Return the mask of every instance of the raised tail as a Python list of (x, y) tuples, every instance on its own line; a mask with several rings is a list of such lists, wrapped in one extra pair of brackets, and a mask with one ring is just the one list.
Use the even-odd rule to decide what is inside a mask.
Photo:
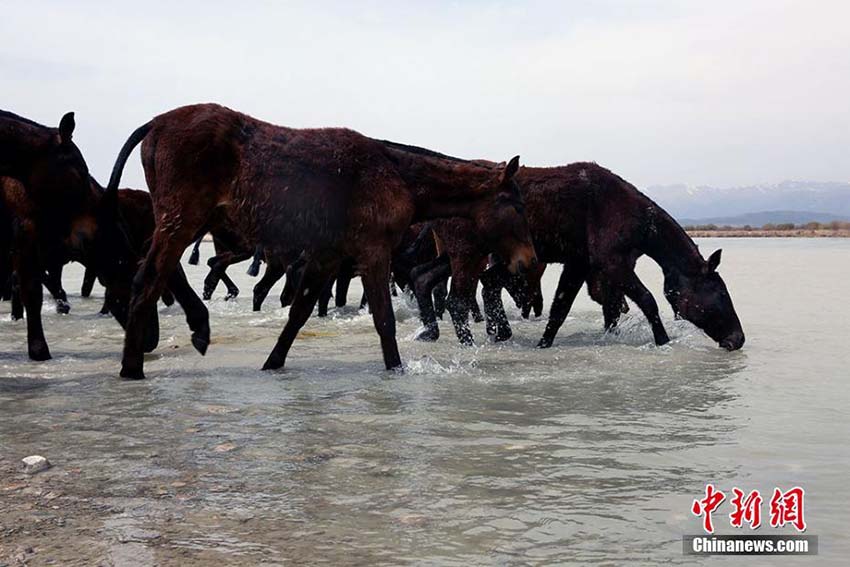
[(401, 253), (407, 258), (411, 258), (417, 254), (422, 246), (431, 235), (433, 227), (433, 222), (427, 222), (424, 226), (411, 245)]
[(121, 178), (124, 167), (129, 156), (133, 150), (144, 138), (148, 134), (152, 127), (152, 120), (136, 129), (130, 136), (121, 149), (116, 160), (107, 188), (106, 192), (113, 192), (117, 191)]

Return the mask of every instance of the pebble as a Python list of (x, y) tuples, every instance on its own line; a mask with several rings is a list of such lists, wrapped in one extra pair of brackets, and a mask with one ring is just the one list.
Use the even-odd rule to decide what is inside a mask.
[(39, 455), (34, 455), (23, 458), (22, 460), (24, 471), (29, 474), (35, 474), (48, 469), (52, 466), (48, 460), (44, 457)]
[(230, 452), (236, 449), (238, 447), (234, 443), (226, 442), (221, 444), (214, 447), (213, 450), (216, 452), (223, 453)]

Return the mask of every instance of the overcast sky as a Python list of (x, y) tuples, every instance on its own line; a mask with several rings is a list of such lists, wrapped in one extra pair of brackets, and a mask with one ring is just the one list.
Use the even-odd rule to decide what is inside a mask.
[[(285, 2), (145, 1), (124, 6), (122, 2), (38, 2), (0, 1), (0, 107), (54, 126), (66, 110), (77, 111), (77, 140), (95, 176), (105, 184), (117, 151), (134, 128), (161, 112), (192, 102), (214, 101), (286, 126), (348, 126), (368, 135), (421, 145), (463, 157), (505, 160), (518, 153), (526, 165), (556, 165), (581, 160), (595, 160), (639, 186), (680, 183), (731, 186), (791, 179), (850, 182), (850, 1), (645, 1)], [(133, 157), (124, 175), (125, 186), (145, 187), (138, 157)]]

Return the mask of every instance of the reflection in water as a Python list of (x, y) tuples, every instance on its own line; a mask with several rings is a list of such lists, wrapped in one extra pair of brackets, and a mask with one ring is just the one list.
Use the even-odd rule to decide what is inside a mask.
[[(100, 301), (72, 297), (74, 312), (66, 318), (48, 314), (48, 336), (57, 359), (42, 366), (24, 361), (21, 326), (2, 321), (0, 332), (0, 424), (0, 465), (35, 452), (47, 455), (56, 467), (32, 480), (60, 493), (58, 513), (98, 527), (90, 542), (69, 527), (55, 528), (38, 541), (81, 541), (63, 553), (120, 558), (135, 546), (145, 549), (151, 563), (184, 557), (229, 563), (308, 562), (320, 556), (334, 563), (514, 563), (522, 559), (618, 563), (625, 559), (690, 563), (681, 554), (681, 536), (698, 527), (688, 515), (688, 502), (709, 481), (728, 484), (741, 479), (740, 439), (752, 416), (753, 357), (760, 359), (758, 337), (741, 352), (723, 352), (689, 324), (665, 319), (674, 341), (668, 347), (654, 348), (648, 325), (632, 310), (615, 336), (601, 334), (601, 313), (584, 298), (565, 325), (552, 350), (532, 349), (542, 329), (541, 321), (523, 321), (512, 311), (515, 341), (462, 350), (446, 334), (437, 345), (416, 343), (416, 314), (399, 298), (399, 337), (408, 372), (401, 376), (383, 372), (370, 317), (350, 307), (323, 321), (313, 319), (294, 348), (288, 371), (276, 374), (257, 370), (280, 330), (286, 311), (250, 312), (248, 302), (211, 301), (213, 342), (206, 358), (191, 350), (181, 312), (162, 308), (162, 347), (147, 359), (149, 381), (134, 383), (115, 379), (122, 337), (113, 321), (87, 315)], [(233, 270), (245, 293), (253, 281)], [(204, 270), (189, 270), (197, 286)]]

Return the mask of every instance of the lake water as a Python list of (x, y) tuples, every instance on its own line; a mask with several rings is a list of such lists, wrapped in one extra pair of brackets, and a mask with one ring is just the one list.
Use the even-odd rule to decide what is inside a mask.
[[(721, 268), (748, 338), (742, 351), (727, 353), (688, 323), (675, 321), (662, 295), (660, 269), (643, 260), (638, 271), (658, 300), (673, 342), (655, 348), (648, 325), (633, 305), (618, 335), (603, 335), (601, 311), (583, 291), (551, 350), (533, 349), (544, 328), (544, 320), (523, 321), (507, 300), (515, 339), (499, 346), (487, 342), (482, 323), (473, 327), (479, 347), (461, 348), (447, 320), (437, 345), (413, 341), (419, 323), (411, 305), (397, 297), (400, 349), (407, 368), (403, 376), (385, 372), (370, 316), (350, 306), (307, 323), (281, 374), (258, 371), (285, 322), (286, 310), (276, 307), (276, 287), (262, 313), (252, 313), (246, 263), (230, 270), (243, 291), (238, 300), (223, 302), (223, 286), (210, 303), (213, 342), (205, 358), (193, 351), (180, 309), (161, 307), (162, 342), (146, 362), (147, 381), (127, 382), (117, 379), (123, 335), (114, 319), (97, 316), (102, 290), (90, 299), (79, 298), (80, 268), (68, 266), (65, 279), (73, 311), (61, 317), (45, 302), (45, 329), (55, 359), (43, 364), (26, 360), (24, 323), (9, 321), (9, 303), (0, 305), (0, 554), (28, 553), (32, 564), (244, 564), (430, 564), (697, 563), (723, 559), (683, 556), (681, 537), (701, 532), (701, 522), (689, 509), (711, 481), (730, 495), (714, 517), (719, 533), (732, 533), (728, 518), (732, 486), (762, 491), (764, 523), (773, 487), (805, 487), (807, 533), (820, 536), (819, 564), (845, 565), (850, 554), (850, 459), (848, 410), (850, 239), (700, 239), (703, 254), (724, 248)], [(55, 467), (30, 478), (16, 472), (20, 458), (32, 454), (45, 455)], [(749, 557), (746, 565), (812, 564), (812, 558)], [(560, 270), (550, 268), (545, 277), (546, 311)], [(186, 267), (198, 290), (206, 267)], [(758, 534), (796, 533), (764, 525)], [(348, 303), (357, 304), (361, 288), (354, 282)]]

